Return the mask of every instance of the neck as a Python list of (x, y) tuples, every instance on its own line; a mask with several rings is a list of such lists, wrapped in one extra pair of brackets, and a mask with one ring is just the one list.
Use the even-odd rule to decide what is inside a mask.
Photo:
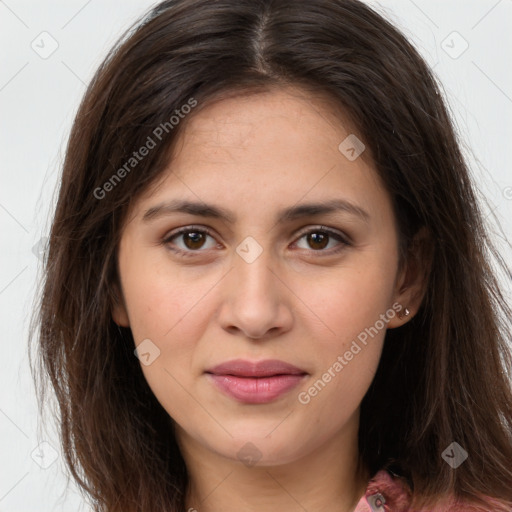
[(179, 429), (178, 437), (189, 475), (189, 485), (187, 489), (185, 510), (191, 512), (232, 512), (236, 511), (253, 512), (264, 510), (268, 512), (287, 510), (301, 512), (308, 510), (338, 512), (352, 512), (366, 489), (369, 475), (360, 463), (357, 448), (357, 429), (354, 441), (354, 430), (348, 429), (316, 448), (312, 452), (285, 464), (262, 463), (249, 467), (237, 460), (230, 459), (210, 450), (189, 438), (183, 430)]

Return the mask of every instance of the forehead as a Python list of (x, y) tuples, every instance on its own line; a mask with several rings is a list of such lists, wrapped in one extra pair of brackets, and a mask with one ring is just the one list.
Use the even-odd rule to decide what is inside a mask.
[[(214, 150), (241, 151), (248, 150), (252, 146), (264, 144), (273, 149), (280, 145), (283, 153), (295, 143), (300, 143), (304, 151), (309, 153), (325, 151), (334, 152), (338, 150), (338, 139), (357, 132), (355, 127), (338, 102), (323, 93), (311, 93), (295, 87), (286, 87), (250, 94), (239, 93), (225, 99), (215, 100), (191, 116), (179, 137), (180, 145), (193, 145), (207, 149), (210, 159)], [(305, 139), (311, 140), (310, 144), (303, 145)], [(277, 156), (277, 152), (272, 154), (273, 159)], [(178, 156), (176, 150), (174, 156)]]
[(167, 169), (155, 188), (145, 197), (144, 204), (178, 198), (197, 202), (201, 201), (235, 205), (235, 209), (245, 207), (247, 215), (255, 211), (253, 207), (283, 208), (291, 203), (320, 201), (338, 196), (366, 198), (370, 206), (379, 207), (379, 198), (385, 191), (373, 166), (368, 147), (357, 159), (348, 159), (339, 146), (348, 138), (356, 136), (354, 127), (347, 116), (342, 116), (341, 108), (326, 96), (309, 95), (303, 91), (291, 88), (246, 95), (239, 95), (213, 102), (197, 112), (187, 120), (175, 144)]

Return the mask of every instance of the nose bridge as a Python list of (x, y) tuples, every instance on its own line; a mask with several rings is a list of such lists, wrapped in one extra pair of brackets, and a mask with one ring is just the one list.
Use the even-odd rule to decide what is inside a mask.
[(265, 248), (252, 237), (248, 237), (237, 246), (233, 261), (233, 267), (228, 277), (228, 288), (222, 307), (221, 321), (224, 328), (237, 328), (245, 333), (248, 337), (257, 338), (264, 336), (270, 329), (283, 328), (292, 319), (283, 296), (286, 289), (275, 275), (275, 265), (272, 259), (273, 251), (269, 248)]
[(274, 282), (275, 276), (271, 270), (273, 266), (272, 257), (272, 250), (268, 247), (264, 247), (252, 237), (247, 237), (237, 246), (233, 272), (234, 285), (237, 290), (236, 295), (240, 298), (244, 298), (254, 304), (255, 307), (261, 300), (266, 304), (272, 302), (276, 291)]

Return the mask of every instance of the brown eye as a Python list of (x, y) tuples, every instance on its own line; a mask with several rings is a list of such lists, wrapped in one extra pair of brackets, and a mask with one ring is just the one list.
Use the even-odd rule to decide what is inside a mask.
[[(204, 228), (200, 228), (188, 227), (189, 228), (184, 228), (172, 233), (161, 242), (175, 252), (181, 254), (193, 255), (194, 252), (198, 253), (216, 246), (215, 240), (210, 232)], [(208, 238), (213, 239), (208, 248), (207, 244)]]
[(205, 239), (205, 235), (203, 233), (195, 231), (190, 231), (182, 234), (182, 239), (186, 247), (191, 250), (200, 249), (204, 243)]
[[(329, 254), (335, 253), (342, 250), (347, 246), (351, 245), (347, 239), (340, 233), (324, 227), (319, 227), (321, 228), (310, 229), (302, 234), (299, 238), (299, 240), (305, 239), (307, 247), (300, 247), (298, 248)], [(333, 241), (337, 242), (334, 247), (330, 247), (326, 250), (327, 246)]]
[(313, 232), (306, 235), (308, 244), (315, 250), (319, 250), (323, 249), (327, 246), (329, 239), (329, 235), (319, 232)]
[[(190, 226), (179, 230), (172, 233), (161, 242), (174, 252), (183, 256), (193, 256), (217, 246), (216, 241), (212, 233), (205, 228), (197, 228)], [(299, 237), (299, 241), (305, 238), (306, 242), (306, 247), (302, 247), (296, 242), (299, 248), (328, 255), (336, 253), (351, 245), (349, 241), (342, 234), (322, 226), (305, 232)], [(328, 247), (332, 242), (336, 242), (333, 247)], [(212, 239), (208, 247), (208, 238)]]

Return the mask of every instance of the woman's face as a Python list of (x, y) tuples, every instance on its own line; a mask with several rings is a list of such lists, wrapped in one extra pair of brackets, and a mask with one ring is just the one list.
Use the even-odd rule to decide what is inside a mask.
[[(231, 459), (274, 465), (295, 461), (327, 443), (350, 439), (357, 433), (359, 406), (376, 372), (386, 328), (401, 325), (396, 315), (399, 288), (397, 232), (390, 199), (372, 166), (369, 151), (355, 145), (352, 126), (334, 118), (328, 105), (290, 88), (217, 102), (188, 120), (161, 185), (139, 199), (125, 225), (119, 249), (119, 270), (124, 304), (114, 307), (114, 321), (131, 328), (144, 374), (155, 396), (176, 423), (180, 443), (194, 445)], [(257, 368), (253, 363), (275, 360), (295, 366), (296, 372), (273, 363)], [(215, 366), (243, 359), (247, 365), (235, 363), (215, 371)]]

